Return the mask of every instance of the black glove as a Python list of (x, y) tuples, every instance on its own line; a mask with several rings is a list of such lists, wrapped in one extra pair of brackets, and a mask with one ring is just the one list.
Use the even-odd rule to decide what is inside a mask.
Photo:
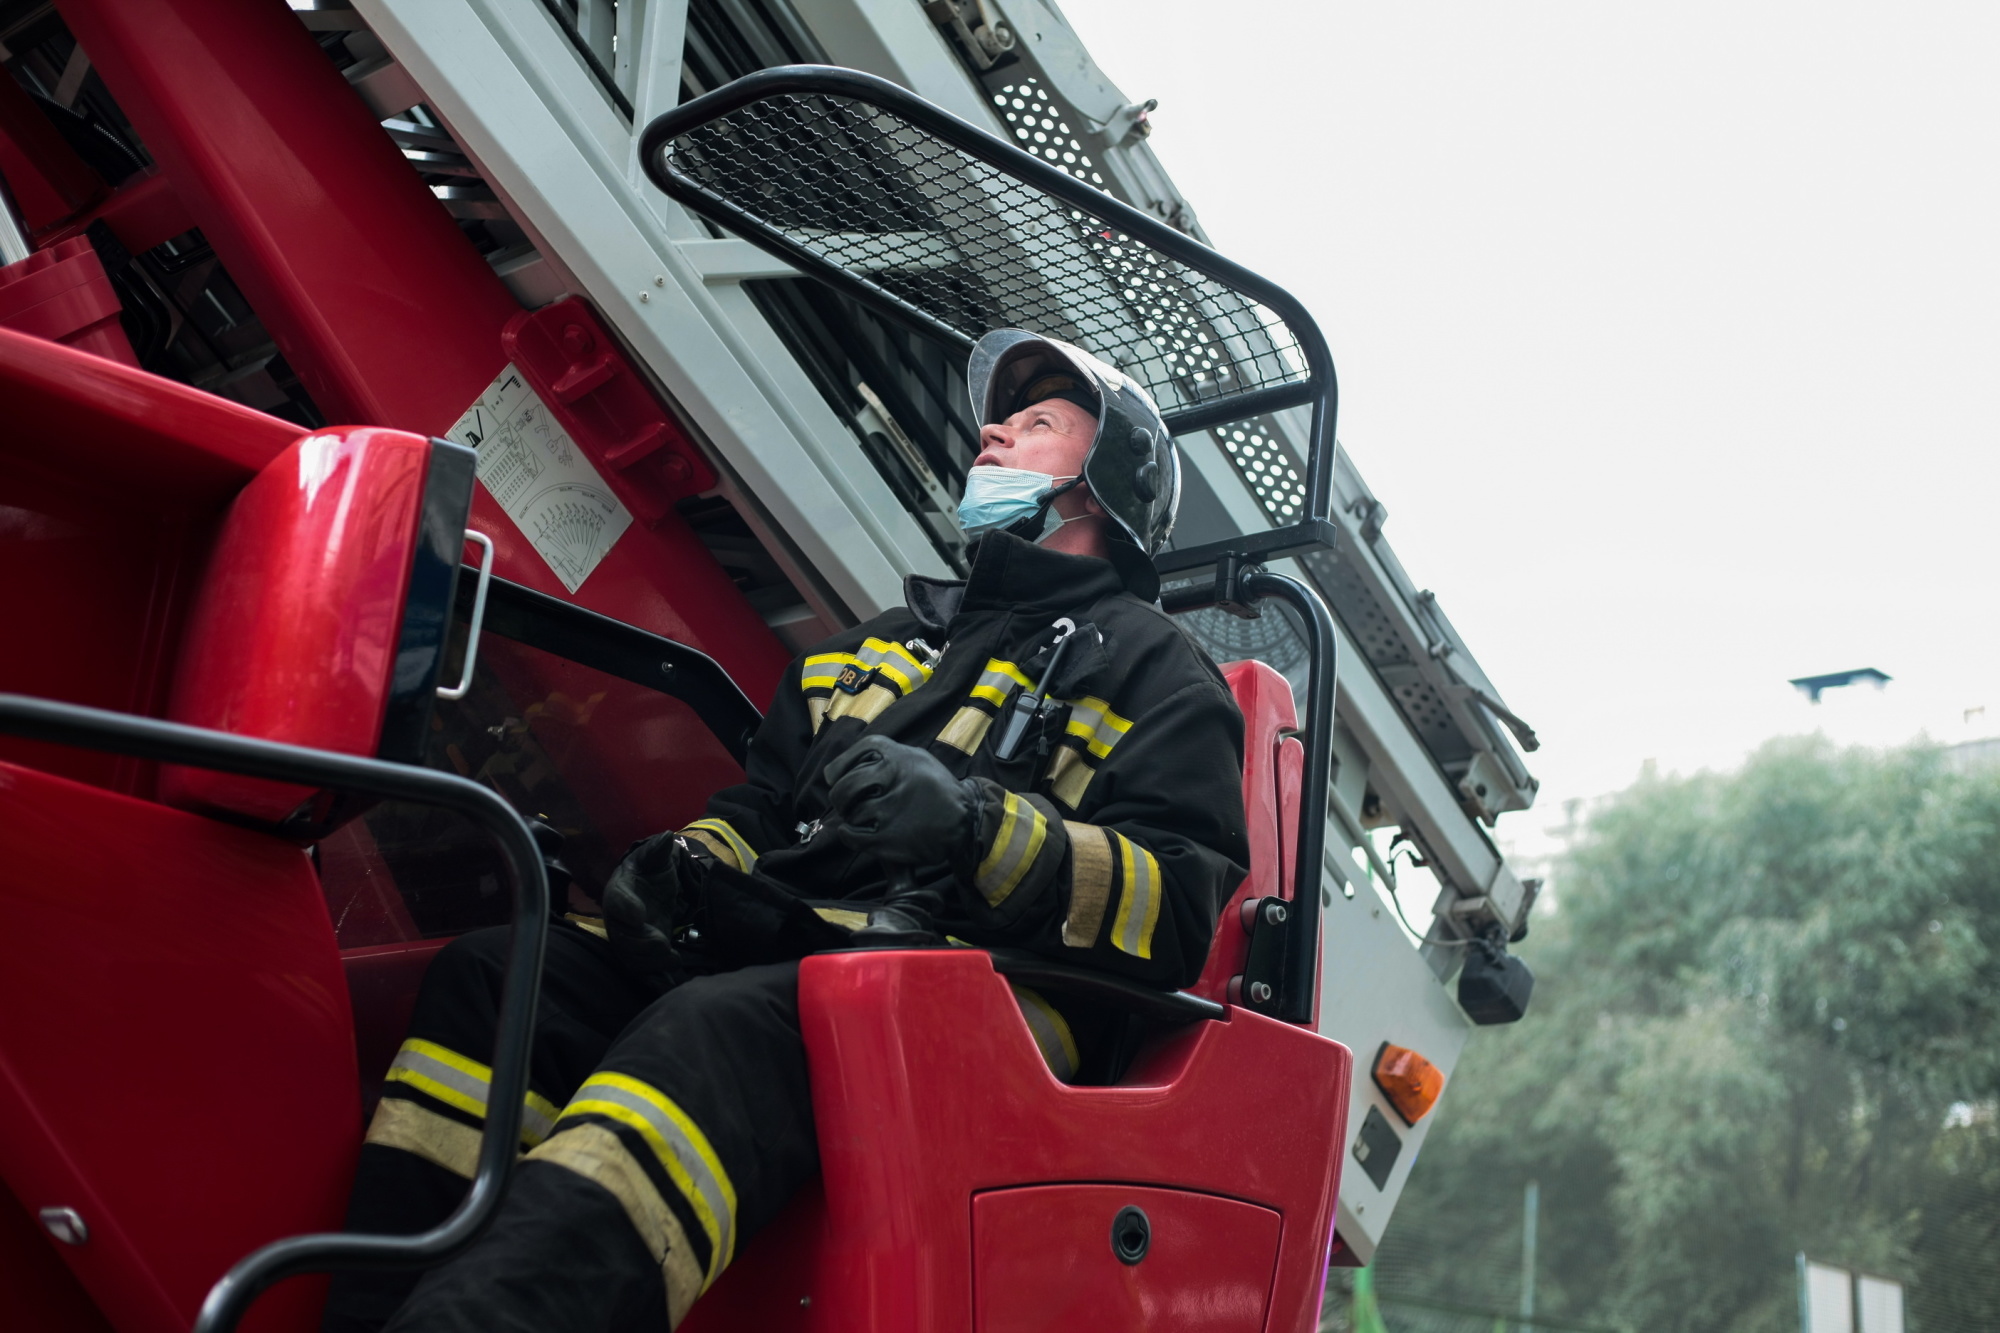
[(601, 899), (609, 942), (621, 969), (636, 983), (662, 992), (683, 979), (684, 969), (675, 949), (675, 933), (697, 902), (702, 868), (677, 832), (664, 832), (636, 843), (607, 880)]
[(974, 781), (955, 779), (941, 761), (924, 750), (875, 735), (860, 741), (826, 766), (830, 807), (841, 817), (840, 834), (846, 844), (870, 852), (887, 865), (949, 865), (957, 871), (971, 866), (980, 806), (980, 789)]

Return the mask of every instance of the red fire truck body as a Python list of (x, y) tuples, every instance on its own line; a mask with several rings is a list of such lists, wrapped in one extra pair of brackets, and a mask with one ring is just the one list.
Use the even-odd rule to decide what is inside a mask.
[[(338, 1228), (362, 1129), (430, 958), (457, 932), (510, 919), (541, 874), (508, 846), (528, 816), (563, 828), (581, 885), (599, 883), (632, 839), (693, 820), (710, 792), (738, 778), (747, 733), (794, 651), (855, 617), (858, 558), (818, 559), (798, 531), (837, 549), (861, 537), (799, 523), (811, 500), (757, 480), (756, 463), (707, 439), (687, 401), (727, 400), (728, 384), (679, 382), (572, 266), (583, 252), (524, 229), (518, 204), (455, 194), (456, 143), (396, 63), (355, 10), (295, 10), (276, 0), (62, 0), (0, 7), (0, 174), (14, 247), (0, 276), (0, 589), (12, 631), (0, 674), (0, 1236), (0, 1327), (161, 1333), (193, 1327), (215, 1283), (259, 1246)], [(1316, 1320), (1326, 1264), (1366, 1258), (1380, 1227), (1347, 1212), (1340, 1165), (1355, 1144), (1349, 1049), (1319, 1032), (1336, 983), (1319, 972), (1319, 866), (1296, 886), (1302, 789), (1324, 795), (1336, 754), (1330, 629), (1317, 786), (1291, 683), (1256, 660), (1224, 670), (1245, 712), (1252, 871), (1225, 908), (1207, 971), (1188, 995), (1133, 999), (1153, 1035), (1116, 1086), (1068, 1087), (1050, 1076), (1000, 973), (1031, 964), (967, 949), (819, 955), (804, 963), (800, 987), (824, 1177), (744, 1251), (683, 1325), (695, 1329), (1306, 1329)], [(630, 119), (674, 105), (633, 62), (695, 21), (672, 6), (513, 0), (510, 21), (566, 36)], [(1286, 547), (1200, 549), (1218, 575), (1182, 603), (1252, 610), (1263, 560), (1313, 549), (1311, 533)], [(245, 1328), (315, 1328), (324, 1278), (296, 1275), (254, 1300)], [(1323, 493), (1332, 494), (1330, 379), (1294, 355), (1268, 410), (1325, 399)], [(931, 33), (989, 51), (1006, 29), (948, 2)], [(396, 788), (398, 769), (499, 795), (482, 834), (474, 799)], [(1497, 858), (1475, 898), (1511, 925), (1527, 904)], [(626, 302), (674, 301), (670, 280), (641, 263), (628, 274)], [(903, 401), (865, 383), (865, 420), (894, 426)], [(1134, 1259), (1113, 1223), (1137, 1208), (1149, 1228)], [(855, 428), (870, 448), (916, 450), (904, 430)], [(950, 533), (911, 525), (948, 567)], [(1419, 1037), (1448, 1068), (1460, 1036)], [(1439, 939), (1478, 920), (1440, 912)], [(1279, 932), (1288, 906), (1311, 932)], [(717, 227), (696, 245), (742, 245)]]

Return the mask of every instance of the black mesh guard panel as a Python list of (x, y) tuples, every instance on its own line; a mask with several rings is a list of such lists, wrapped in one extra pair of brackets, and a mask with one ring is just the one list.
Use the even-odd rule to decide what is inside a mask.
[(1298, 520), (1324, 519), (1330, 497), (1335, 387), (1331, 361), (1317, 327), (1290, 295), (1186, 236), (1023, 151), (874, 76), (823, 66), (788, 66), (749, 75), (666, 113), (646, 128), (640, 149), (646, 172), (661, 189), (690, 208), (877, 309), (963, 349), (993, 327), (1020, 327), (1074, 342), (1114, 364), (1151, 391), (1176, 434), (1309, 402), (1315, 407), (1304, 512), (1283, 515)]

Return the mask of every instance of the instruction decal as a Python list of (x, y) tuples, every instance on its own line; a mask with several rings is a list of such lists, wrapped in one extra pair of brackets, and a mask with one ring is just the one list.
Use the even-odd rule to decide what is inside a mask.
[(632, 516), (514, 366), (509, 363), (445, 436), (477, 452), (476, 476), (571, 593), (575, 593), (631, 523)]

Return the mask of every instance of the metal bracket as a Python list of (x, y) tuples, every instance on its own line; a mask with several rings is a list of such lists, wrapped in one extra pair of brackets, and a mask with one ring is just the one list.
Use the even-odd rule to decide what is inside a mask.
[(457, 700), (464, 698), (469, 692), (473, 681), (487, 598), (495, 561), (494, 543), (484, 534), (468, 528), (464, 532), (465, 540), (482, 546), (484, 554), (478, 577), (473, 609), (470, 619), (464, 659), (460, 681), (455, 687), (438, 686), (437, 695), (440, 699)]
[(1250, 935), (1244, 973), (1230, 980), (1230, 1000), (1255, 1011), (1273, 1016), (1278, 1015), (1289, 953), (1288, 943), (1291, 926), (1290, 904), (1282, 898), (1268, 897), (1243, 902), (1242, 928)]

